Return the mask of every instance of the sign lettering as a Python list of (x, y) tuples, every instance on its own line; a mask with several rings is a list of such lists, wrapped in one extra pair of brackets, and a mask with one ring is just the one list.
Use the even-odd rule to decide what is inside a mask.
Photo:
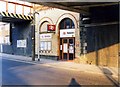
[(60, 37), (75, 37), (75, 29), (63, 29), (65, 30), (60, 30)]

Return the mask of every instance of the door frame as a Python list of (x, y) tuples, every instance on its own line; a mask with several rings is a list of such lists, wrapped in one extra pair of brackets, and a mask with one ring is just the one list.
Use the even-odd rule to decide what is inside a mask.
[[(67, 43), (66, 43), (67, 44), (67, 47), (68, 49), (67, 50), (68, 50), (68, 52), (67, 52), (67, 59), (66, 60), (70, 60), (69, 55), (70, 53), (69, 53), (69, 39), (73, 39), (73, 43), (74, 45), (73, 45), (74, 52), (73, 52), (73, 59), (72, 60), (75, 58), (75, 37), (66, 37), (66, 38), (59, 38), (63, 40), (59, 40), (62, 41), (62, 56), (61, 55), (59, 57), (60, 60), (65, 60), (65, 58), (64, 59), (63, 44), (65, 43), (63, 41), (64, 39), (67, 39)], [(61, 47), (60, 46), (61, 46), (61, 44), (59, 46), (60, 49), (59, 49), (60, 54), (61, 54)], [(61, 43), (61, 42), (60, 43)]]

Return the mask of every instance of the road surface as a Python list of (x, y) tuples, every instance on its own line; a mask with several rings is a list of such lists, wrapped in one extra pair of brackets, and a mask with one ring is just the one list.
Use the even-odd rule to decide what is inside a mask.
[(6, 58), (2, 58), (2, 85), (21, 85), (19, 86), (29, 85), (31, 87), (35, 85), (65, 85), (69, 87), (71, 85), (77, 85), (79, 87), (85, 87), (82, 85), (101, 85), (101, 87), (105, 85), (105, 87), (116, 87), (112, 85), (116, 85), (115, 82), (118, 79), (114, 79), (111, 77), (106, 75), (90, 73), (88, 72), (89, 73), (82, 71), (84, 72), (70, 70), (66, 69), (59, 68), (50, 66), (45, 66), (41, 64), (32, 64), (19, 61), (10, 60)]

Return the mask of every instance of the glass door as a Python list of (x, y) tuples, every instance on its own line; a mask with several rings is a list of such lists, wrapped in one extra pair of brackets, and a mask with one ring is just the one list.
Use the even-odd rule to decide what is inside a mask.
[(61, 38), (60, 41), (60, 59), (65, 60), (73, 60), (75, 56), (75, 46), (74, 48), (75, 45), (74, 38)]
[(63, 44), (62, 42), (63, 48), (62, 53), (63, 51), (62, 58), (64, 60), (68, 60), (68, 39), (64, 38), (66, 39), (63, 39)]
[(74, 38), (67, 39), (69, 40), (69, 48), (68, 46), (69, 52), (69, 60), (73, 60), (75, 55), (74, 56), (75, 52), (75, 48), (74, 45), (75, 47)]

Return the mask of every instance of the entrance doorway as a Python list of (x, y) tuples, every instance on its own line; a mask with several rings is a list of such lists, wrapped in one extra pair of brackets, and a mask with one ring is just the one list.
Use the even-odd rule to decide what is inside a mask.
[(75, 38), (60, 38), (60, 59), (63, 60), (73, 60), (75, 57)]

